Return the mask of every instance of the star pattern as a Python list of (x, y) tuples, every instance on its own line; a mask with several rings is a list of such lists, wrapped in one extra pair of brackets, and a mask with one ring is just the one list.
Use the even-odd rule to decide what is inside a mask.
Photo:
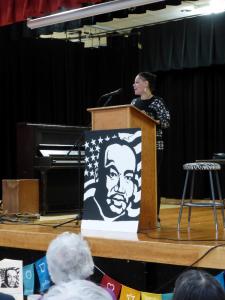
[(98, 160), (100, 151), (102, 146), (105, 141), (110, 141), (110, 137), (109, 136), (103, 137), (100, 136), (95, 139), (93, 137), (92, 139), (85, 142), (85, 163), (86, 163), (84, 175), (88, 181), (90, 179), (96, 179), (97, 181), (98, 173), (98, 167), (99, 165)]

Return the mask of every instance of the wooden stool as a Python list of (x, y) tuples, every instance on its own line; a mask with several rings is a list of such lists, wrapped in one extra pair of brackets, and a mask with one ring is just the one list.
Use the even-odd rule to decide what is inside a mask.
[[(224, 201), (222, 198), (221, 190), (219, 181), (218, 172), (222, 167), (217, 163), (205, 162), (197, 162), (195, 163), (187, 163), (183, 165), (183, 169), (186, 170), (186, 174), (181, 203), (180, 205), (177, 228), (180, 230), (180, 224), (182, 215), (183, 207), (188, 207), (188, 228), (190, 228), (190, 224), (191, 212), (192, 207), (212, 207), (213, 209), (215, 225), (216, 231), (218, 231), (218, 227), (217, 208), (221, 208), (223, 222), (223, 226), (225, 227), (224, 214)], [(193, 199), (195, 172), (200, 172), (198, 171), (208, 172), (209, 176), (210, 189), (211, 193), (211, 200), (208, 202), (192, 202)], [(190, 198), (186, 200), (186, 193), (188, 184), (189, 174), (191, 175)], [(217, 191), (219, 197), (219, 201), (215, 201), (215, 191)], [(213, 173), (215, 176), (215, 180), (216, 186), (214, 186)]]

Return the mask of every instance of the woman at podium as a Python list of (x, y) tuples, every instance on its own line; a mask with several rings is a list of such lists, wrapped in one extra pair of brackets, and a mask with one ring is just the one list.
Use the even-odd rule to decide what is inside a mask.
[[(163, 134), (164, 130), (170, 126), (170, 113), (163, 99), (153, 94), (154, 92), (156, 80), (156, 75), (148, 72), (140, 72), (135, 78), (134, 85), (133, 83), (134, 92), (137, 97), (130, 103), (147, 114), (152, 118), (157, 121), (156, 134), (157, 159), (157, 169), (158, 181), (159, 183), (159, 175), (163, 157), (164, 143)], [(157, 207), (158, 221), (160, 221), (159, 217), (160, 205), (160, 189), (158, 183), (157, 199)]]

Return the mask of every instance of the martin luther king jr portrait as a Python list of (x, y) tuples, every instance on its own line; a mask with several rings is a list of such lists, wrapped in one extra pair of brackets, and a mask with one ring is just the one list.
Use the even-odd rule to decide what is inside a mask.
[[(95, 143), (95, 147), (100, 150), (94, 154), (93, 147), (89, 162), (93, 162), (97, 168), (96, 169), (88, 172), (95, 172), (95, 191), (92, 197), (85, 200), (84, 211), (84, 218), (91, 220), (118, 221), (122, 221), (137, 220), (140, 212), (138, 196), (140, 195), (139, 186), (139, 179), (138, 162), (140, 159), (140, 153), (137, 154), (133, 145), (139, 143), (133, 138), (133, 144), (125, 139), (121, 139), (119, 133), (118, 136), (114, 134), (110, 135), (107, 135), (107, 139), (92, 139)], [(96, 155), (97, 163), (91, 159)], [(104, 140), (100, 144), (99, 141)]]

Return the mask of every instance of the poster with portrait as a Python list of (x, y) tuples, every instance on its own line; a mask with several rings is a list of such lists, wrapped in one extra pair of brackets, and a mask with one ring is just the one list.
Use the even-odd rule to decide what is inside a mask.
[(21, 260), (4, 259), (0, 261), (0, 291), (1, 293), (5, 293), (11, 295), (17, 300), (23, 300), (23, 264)]
[(141, 138), (141, 129), (137, 128), (130, 129), (98, 130), (85, 133), (85, 160), (84, 183), (84, 198), (83, 213), (81, 225), (81, 229), (102, 230), (133, 232), (137, 232), (140, 213), (141, 187), (141, 151), (142, 147)]

